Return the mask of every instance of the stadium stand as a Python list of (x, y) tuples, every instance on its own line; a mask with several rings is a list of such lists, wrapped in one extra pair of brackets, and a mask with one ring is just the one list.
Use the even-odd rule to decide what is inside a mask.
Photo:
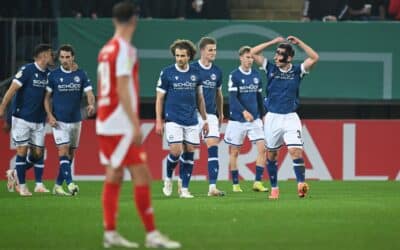
[(301, 13), (302, 8), (303, 4), (303, 0), (282, 0), (278, 1), (262, 0), (230, 0), (231, 15), (232, 19), (263, 20), (298, 20)]

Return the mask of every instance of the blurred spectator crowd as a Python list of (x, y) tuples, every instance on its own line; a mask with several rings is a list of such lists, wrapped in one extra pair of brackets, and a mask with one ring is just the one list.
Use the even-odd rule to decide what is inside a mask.
[(326, 1), (318, 0), (305, 0), (304, 4), (302, 21), (330, 21), (353, 20), (359, 21), (388, 20), (400, 20), (400, 0), (324, 0)]
[[(74, 17), (79, 18), (83, 17), (87, 18), (110, 17), (112, 8), (115, 3), (124, 0), (34, 0), (14, 0), (3, 2), (0, 11), (0, 17), (38, 18)], [(132, 0), (132, 2), (136, 2), (140, 7), (141, 16), (145, 18), (177, 18), (181, 19), (190, 18), (217, 19), (230, 19), (228, 4), (228, 0)]]
[[(400, 0), (304, 0), (304, 7), (302, 11), (302, 21), (316, 21), (365, 20), (400, 20)], [(0, 10), (0, 17), (42, 18), (74, 17), (79, 18), (83, 17), (95, 19), (99, 17), (110, 17), (112, 6), (121, 0), (15, 0), (12, 1), (4, 1)], [(203, 19), (230, 19), (230, 0), (131, 0), (140, 6), (141, 17), (146, 18), (167, 18), (190, 19), (194, 18)]]

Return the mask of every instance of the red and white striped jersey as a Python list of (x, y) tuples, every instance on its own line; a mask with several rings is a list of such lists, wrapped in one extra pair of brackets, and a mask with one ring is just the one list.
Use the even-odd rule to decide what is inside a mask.
[(97, 89), (98, 93), (98, 104), (96, 127), (97, 134), (108, 135), (125, 134), (133, 131), (133, 124), (124, 110), (120, 102), (117, 92), (117, 77), (125, 76), (129, 76), (129, 91), (131, 98), (130, 98), (134, 112), (139, 112), (139, 96), (138, 69), (137, 50), (126, 41), (119, 37), (114, 37), (102, 48), (98, 56), (98, 67), (97, 71), (98, 77), (98, 85)]

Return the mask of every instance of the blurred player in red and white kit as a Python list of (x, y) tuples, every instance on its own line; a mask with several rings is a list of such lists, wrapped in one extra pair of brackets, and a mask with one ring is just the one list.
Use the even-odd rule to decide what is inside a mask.
[(128, 169), (135, 184), (134, 189), (134, 198), (138, 212), (147, 232), (145, 242), (145, 247), (160, 248), (180, 248), (180, 243), (169, 239), (158, 231), (155, 226), (153, 211), (151, 203), (150, 180), (150, 173), (147, 165), (146, 154), (142, 146), (142, 134), (140, 129), (139, 110), (139, 93), (137, 51), (130, 43), (137, 24), (137, 7), (130, 2), (120, 2), (113, 7), (113, 21), (115, 28), (115, 34), (101, 50), (98, 56), (98, 108), (96, 128), (100, 149), (100, 162), (106, 166), (106, 174), (102, 198), (103, 203), (104, 235), (103, 244), (105, 248), (116, 246), (131, 248), (139, 247), (138, 243), (128, 241), (116, 231), (116, 219), (118, 212), (118, 204), (120, 189), (123, 180), (124, 166)]

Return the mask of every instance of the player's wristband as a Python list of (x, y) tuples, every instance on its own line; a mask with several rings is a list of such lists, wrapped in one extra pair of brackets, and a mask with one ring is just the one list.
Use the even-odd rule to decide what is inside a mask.
[(203, 123), (208, 123), (208, 120), (203, 120)]

